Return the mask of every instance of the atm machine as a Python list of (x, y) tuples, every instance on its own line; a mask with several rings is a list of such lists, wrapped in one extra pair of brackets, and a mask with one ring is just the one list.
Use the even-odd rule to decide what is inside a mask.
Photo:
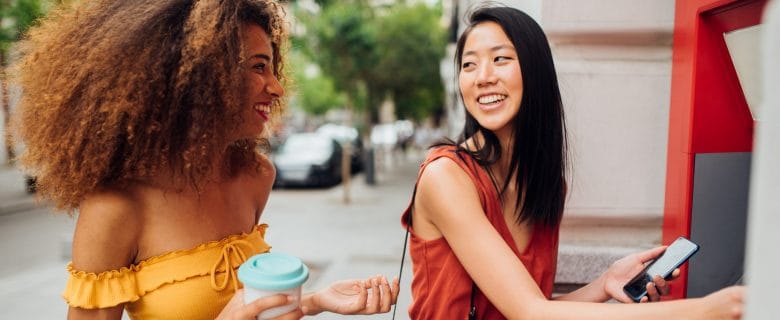
[(680, 236), (686, 236), (700, 245), (700, 250), (683, 270), (681, 277), (672, 284), (670, 298), (699, 297), (741, 281), (744, 263), (747, 213), (754, 120), (724, 37), (728, 33), (759, 24), (767, 0), (676, 0), (671, 97), (663, 233), (663, 243), (668, 244)]

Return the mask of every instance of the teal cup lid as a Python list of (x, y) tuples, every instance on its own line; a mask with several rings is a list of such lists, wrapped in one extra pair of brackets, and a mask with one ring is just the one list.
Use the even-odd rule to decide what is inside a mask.
[(303, 284), (308, 278), (309, 272), (307, 267), (300, 259), (286, 254), (278, 253), (266, 253), (256, 255), (251, 257), (240, 266), (238, 270), (238, 279), (246, 286), (259, 289), (276, 291), (294, 288)]

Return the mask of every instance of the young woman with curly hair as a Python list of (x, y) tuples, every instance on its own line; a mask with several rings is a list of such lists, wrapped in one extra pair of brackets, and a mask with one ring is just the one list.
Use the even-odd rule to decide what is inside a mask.
[[(236, 268), (248, 257), (271, 249), (263, 240), (267, 224), (257, 225), (270, 192), (275, 173), (270, 160), (259, 151), (267, 125), (282, 109), (284, 92), (283, 49), (286, 38), (280, 4), (270, 0), (96, 0), (58, 8), (31, 31), (23, 45), (17, 78), (23, 91), (16, 128), (27, 148), (22, 161), (38, 180), (38, 191), (58, 208), (77, 214), (69, 281), (63, 295), (69, 305), (70, 319), (120, 319), (124, 309), (133, 318), (176, 319), (253, 319), (260, 311), (289, 302), (287, 296), (277, 295), (243, 305), (240, 284), (235, 279)], [(302, 296), (301, 308), (280, 317), (287, 320), (324, 311), (352, 314), (387, 312), (397, 297), (398, 282), (391, 286), (383, 276), (338, 282), (323, 290)]]

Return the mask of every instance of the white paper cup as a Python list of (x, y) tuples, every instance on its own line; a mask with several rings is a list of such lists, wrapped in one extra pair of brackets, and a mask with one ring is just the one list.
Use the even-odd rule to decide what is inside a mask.
[(300, 306), (301, 286), (308, 278), (308, 268), (297, 258), (289, 255), (278, 253), (266, 253), (252, 256), (240, 266), (238, 272), (238, 278), (244, 285), (244, 303), (248, 304), (259, 298), (277, 294), (284, 294), (293, 298), (292, 302), (286, 305), (265, 310), (257, 316), (258, 320), (270, 319), (294, 310)]

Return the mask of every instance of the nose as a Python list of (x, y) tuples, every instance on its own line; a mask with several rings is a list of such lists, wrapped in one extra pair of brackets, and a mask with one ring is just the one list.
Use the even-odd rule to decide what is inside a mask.
[(496, 81), (496, 76), (494, 72), (494, 66), (490, 63), (482, 63), (478, 68), (477, 72), (476, 83), (479, 86), (494, 84)]
[(285, 91), (278, 79), (277, 76), (273, 75), (267, 83), (265, 88), (266, 92), (276, 98), (279, 98), (285, 95)]

